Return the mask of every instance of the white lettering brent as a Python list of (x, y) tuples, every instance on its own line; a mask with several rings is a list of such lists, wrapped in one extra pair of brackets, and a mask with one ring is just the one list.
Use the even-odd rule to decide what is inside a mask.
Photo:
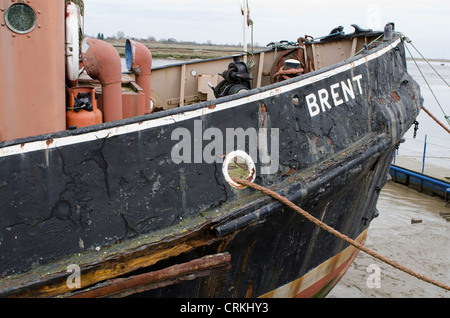
[(363, 77), (361, 74), (349, 79), (333, 84), (329, 88), (329, 90), (325, 88), (318, 91), (317, 94), (313, 93), (310, 94), (305, 97), (309, 112), (311, 117), (318, 115), (321, 111), (324, 112), (332, 109), (332, 105), (336, 107), (344, 103), (344, 99), (346, 103), (347, 102), (356, 98), (356, 91), (353, 86), (354, 81), (357, 85), (357, 90), (361, 96), (363, 93), (361, 82)]

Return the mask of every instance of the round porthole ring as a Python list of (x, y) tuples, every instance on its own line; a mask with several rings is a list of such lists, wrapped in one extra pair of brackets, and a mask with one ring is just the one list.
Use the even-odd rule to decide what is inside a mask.
[[(25, 34), (29, 33), (34, 30), (37, 24), (37, 16), (35, 11), (30, 5), (23, 3), (14, 3), (7, 9), (4, 15), (4, 19), (6, 24), (10, 30), (16, 33), (21, 34)], [(13, 9), (19, 6), (22, 6), (31, 11), (28, 12), (32, 13), (33, 17), (33, 22), (32, 26), (25, 30), (20, 30), (16, 28), (10, 23), (9, 14), (10, 14), (12, 9)]]

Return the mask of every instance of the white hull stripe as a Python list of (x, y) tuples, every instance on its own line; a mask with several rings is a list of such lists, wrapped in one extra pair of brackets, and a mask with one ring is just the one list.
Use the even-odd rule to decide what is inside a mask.
[(214, 109), (206, 108), (185, 112), (157, 119), (149, 120), (142, 122), (124, 125), (83, 134), (52, 139), (52, 143), (47, 140), (42, 140), (0, 148), (0, 158), (20, 154), (24, 154), (30, 152), (54, 148), (106, 138), (163, 126), (187, 120), (220, 111), (281, 94), (322, 80), (354, 68), (369, 61), (377, 58), (386, 53), (398, 45), (402, 40), (398, 39), (386, 47), (378, 51), (347, 64), (303, 80), (238, 99), (218, 104)]

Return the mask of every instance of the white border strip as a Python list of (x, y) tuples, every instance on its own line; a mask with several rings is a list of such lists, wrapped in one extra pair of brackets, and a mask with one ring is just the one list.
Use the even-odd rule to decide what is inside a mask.
[(398, 39), (386, 47), (376, 52), (361, 58), (353, 62), (303, 80), (242, 98), (219, 104), (213, 109), (205, 108), (181, 113), (157, 119), (110, 128), (78, 135), (58, 138), (54, 139), (50, 142), (46, 140), (37, 141), (0, 148), (0, 158), (20, 154), (36, 151), (49, 149), (111, 137), (153, 128), (187, 120), (227, 109), (236, 107), (246, 103), (253, 102), (290, 91), (304, 86), (318, 82), (324, 79), (354, 68), (369, 61), (377, 58), (386, 53), (395, 47), (400, 43), (401, 39)]

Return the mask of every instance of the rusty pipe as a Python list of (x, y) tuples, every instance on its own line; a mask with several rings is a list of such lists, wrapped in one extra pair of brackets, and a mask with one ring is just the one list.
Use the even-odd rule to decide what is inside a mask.
[(121, 70), (121, 64), (120, 57), (116, 49), (110, 44), (104, 41), (87, 37), (82, 40), (81, 53), (83, 64), (89, 76), (100, 81), (102, 87), (103, 109), (103, 114), (104, 122), (107, 122), (119, 120), (123, 118), (122, 111), (122, 98), (121, 81), (122, 77)]
[(151, 103), (150, 82), (152, 62), (152, 56), (150, 51), (147, 47), (140, 43), (133, 40), (127, 39), (125, 49), (126, 63), (128, 70), (134, 73), (136, 77), (136, 83), (143, 89), (145, 96), (145, 110), (139, 110), (139, 115), (147, 114), (151, 112)]

